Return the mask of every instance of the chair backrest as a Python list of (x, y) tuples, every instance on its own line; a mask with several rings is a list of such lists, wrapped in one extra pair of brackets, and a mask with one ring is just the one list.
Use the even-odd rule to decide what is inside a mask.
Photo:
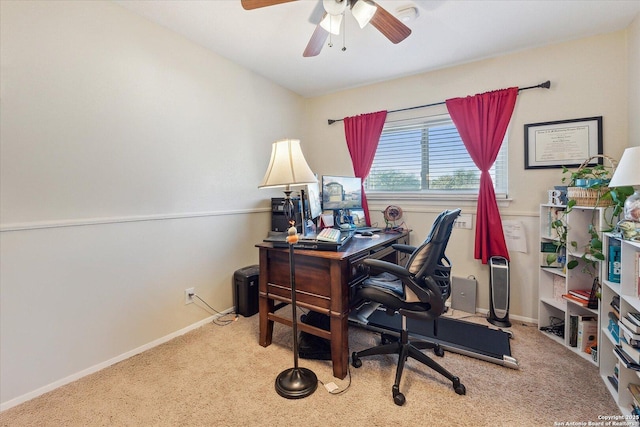
[(418, 282), (425, 280), (428, 276), (432, 278), (440, 289), (444, 302), (450, 295), (451, 280), (450, 273), (451, 265), (445, 254), (445, 251), (456, 219), (461, 213), (460, 209), (447, 210), (439, 214), (433, 223), (431, 231), (425, 240), (411, 255), (405, 267)]

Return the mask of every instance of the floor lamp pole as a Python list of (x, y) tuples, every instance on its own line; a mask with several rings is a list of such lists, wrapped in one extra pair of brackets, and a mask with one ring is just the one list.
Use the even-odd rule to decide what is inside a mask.
[[(306, 397), (310, 395), (316, 390), (318, 381), (314, 372), (306, 368), (300, 368), (298, 365), (298, 336), (297, 327), (298, 321), (297, 316), (295, 274), (294, 245), (297, 240), (297, 231), (294, 220), (292, 226), (288, 231), (289, 253), (290, 275), (291, 298), (292, 310), (293, 342), (294, 367), (287, 369), (279, 374), (275, 382), (275, 387), (278, 394), (283, 397), (290, 399), (297, 399)], [(290, 201), (288, 193), (286, 198)], [(290, 238), (295, 236), (292, 240)]]

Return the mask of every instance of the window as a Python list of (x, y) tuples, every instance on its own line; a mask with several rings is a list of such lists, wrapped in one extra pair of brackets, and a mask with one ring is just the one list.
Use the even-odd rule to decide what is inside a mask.
[[(386, 123), (383, 129), (370, 173), (365, 182), (367, 194), (378, 192), (391, 192), (396, 194), (417, 193), (422, 196), (427, 195), (436, 195), (440, 193), (478, 194), (480, 172), (471, 159), (454, 124), (448, 115), (435, 117), (431, 117)], [(506, 140), (502, 145), (499, 155), (490, 172), (492, 177), (496, 194), (507, 195), (507, 145)]]

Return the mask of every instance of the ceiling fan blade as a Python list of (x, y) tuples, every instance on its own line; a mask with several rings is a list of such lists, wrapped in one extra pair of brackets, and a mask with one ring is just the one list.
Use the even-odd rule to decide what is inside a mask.
[(379, 5), (376, 3), (377, 10), (370, 22), (378, 30), (393, 43), (395, 44), (399, 43), (408, 37), (411, 33), (411, 29), (404, 24), (390, 13)]
[(318, 24), (307, 45), (303, 53), (303, 57), (310, 57), (317, 56), (321, 51), (327, 39), (329, 32), (322, 28), (320, 24)]
[(246, 10), (250, 10), (265, 7), (279, 4), (288, 2), (297, 1), (295, 0), (241, 0), (242, 7)]

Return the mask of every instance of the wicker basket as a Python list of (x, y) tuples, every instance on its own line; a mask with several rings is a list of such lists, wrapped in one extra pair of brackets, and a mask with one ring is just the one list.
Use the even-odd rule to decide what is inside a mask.
[[(568, 187), (567, 192), (567, 196), (569, 200), (575, 200), (577, 206), (600, 207), (605, 207), (613, 205), (615, 203), (611, 198), (601, 199), (602, 195), (606, 194), (610, 190), (609, 187), (594, 188), (574, 187)], [(611, 171), (611, 177), (615, 171), (616, 164), (615, 160), (605, 155), (596, 155), (598, 156), (593, 156), (583, 162), (578, 169), (578, 170), (586, 168), (593, 159), (602, 158), (610, 163)]]

